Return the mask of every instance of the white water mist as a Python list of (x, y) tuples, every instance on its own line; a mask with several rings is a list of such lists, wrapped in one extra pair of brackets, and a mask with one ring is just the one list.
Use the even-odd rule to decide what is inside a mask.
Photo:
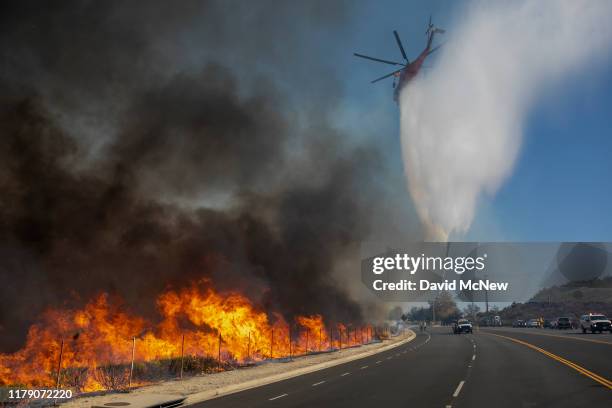
[(403, 155), (408, 182), (418, 213), (432, 240), (446, 240), (450, 233), (462, 234), (470, 228), (480, 196), (484, 193), (493, 195), (511, 174), (521, 146), (522, 132), (526, 116), (539, 94), (572, 79), (572, 74), (606, 59), (612, 44), (611, 21), (612, 1), (562, 1), (480, 2), (471, 5), (460, 23), (448, 30), (438, 58), (429, 72), (423, 73), (403, 90), (400, 101)]

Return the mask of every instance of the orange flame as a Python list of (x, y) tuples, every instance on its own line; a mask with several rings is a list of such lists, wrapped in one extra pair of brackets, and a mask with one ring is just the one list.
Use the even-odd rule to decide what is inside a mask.
[[(133, 354), (137, 363), (176, 358), (183, 355), (208, 357), (212, 359), (240, 363), (268, 358), (275, 358), (359, 344), (369, 340), (367, 333), (347, 330), (342, 324), (332, 334), (325, 326), (321, 315), (299, 316), (291, 326), (278, 314), (272, 314), (275, 321), (271, 321), (267, 313), (255, 307), (249, 299), (238, 293), (220, 295), (208, 285), (203, 288), (194, 285), (179, 291), (168, 291), (158, 296), (157, 303), (162, 320), (154, 325), (140, 317), (132, 316), (109, 302), (105, 293), (90, 302), (81, 310), (52, 310), (45, 313), (41, 323), (33, 325), (29, 330), (25, 347), (12, 354), (0, 354), (0, 385), (54, 386), (58, 372), (59, 356), (61, 351), (61, 381), (72, 375), (71, 386), (80, 391), (90, 391), (108, 388), (108, 384), (95, 374), (99, 368), (124, 365), (126, 371)], [(330, 344), (330, 334), (335, 337)], [(68, 369), (74, 370), (66, 375)]]

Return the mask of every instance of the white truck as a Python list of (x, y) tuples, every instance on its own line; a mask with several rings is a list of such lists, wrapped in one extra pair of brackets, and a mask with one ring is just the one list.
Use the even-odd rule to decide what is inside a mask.
[(584, 334), (589, 330), (593, 333), (597, 332), (601, 333), (604, 331), (612, 331), (611, 322), (608, 318), (601, 314), (596, 314), (591, 313), (581, 316), (580, 321), (580, 326)]
[(453, 325), (453, 330), (454, 334), (467, 333), (472, 333), (473, 329), (471, 322), (466, 319), (460, 319), (455, 323)]

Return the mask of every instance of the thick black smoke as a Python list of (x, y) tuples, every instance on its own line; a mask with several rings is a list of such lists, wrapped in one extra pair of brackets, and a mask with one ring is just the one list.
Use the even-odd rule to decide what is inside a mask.
[(312, 57), (317, 49), (310, 32), (338, 32), (346, 15), (340, 2), (258, 2), (257, 8), (249, 2), (104, 2), (4, 3), (0, 20), (0, 46), (3, 62), (0, 68), (0, 293), (0, 348), (8, 352), (22, 344), (27, 328), (46, 306), (80, 305), (102, 290), (123, 297), (135, 312), (152, 314), (156, 295), (168, 287), (180, 287), (209, 276), (220, 291), (238, 289), (263, 306), (286, 314), (321, 313), (339, 321), (360, 320), (362, 311), (337, 284), (333, 271), (338, 258), (356, 254), (356, 243), (370, 235), (373, 220), (384, 210), (377, 205), (386, 171), (375, 149), (349, 145), (329, 121), (329, 112), (341, 95), (332, 70)]

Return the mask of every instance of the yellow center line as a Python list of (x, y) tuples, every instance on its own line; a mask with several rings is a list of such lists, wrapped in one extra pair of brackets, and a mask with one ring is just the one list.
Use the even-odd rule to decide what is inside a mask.
[(491, 335), (503, 338), (528, 347), (541, 353), (553, 359), (562, 363), (586, 376), (603, 385), (612, 391), (612, 381), (605, 378), (594, 373), (579, 365), (541, 348), (524, 341), (514, 338), (497, 334), (491, 333), (484, 333)]
[(608, 345), (612, 346), (612, 342), (611, 342), (600, 340), (583, 338), (579, 337), (574, 337), (558, 335), (553, 334), (543, 333), (532, 331), (521, 331), (520, 334), (538, 335), (543, 336), (553, 337), (571, 340), (583, 341), (601, 344)]

